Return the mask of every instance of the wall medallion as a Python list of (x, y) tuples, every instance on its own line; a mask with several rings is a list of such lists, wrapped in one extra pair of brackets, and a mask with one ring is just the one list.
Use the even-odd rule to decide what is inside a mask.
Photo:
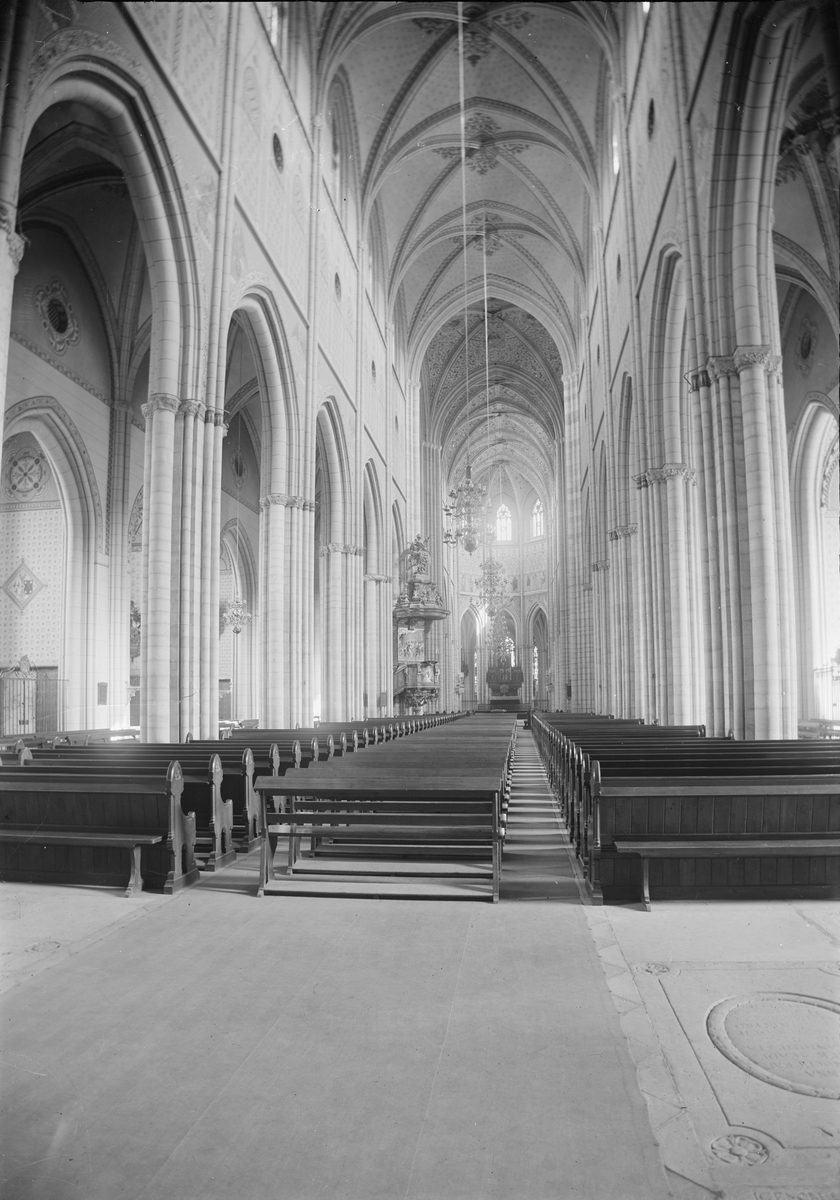
[(33, 301), (43, 326), (47, 332), (52, 348), (57, 354), (63, 354), (69, 346), (76, 344), (79, 340), (80, 334), (79, 326), (65, 289), (58, 279), (53, 279), (47, 284), (37, 289), (34, 294)]

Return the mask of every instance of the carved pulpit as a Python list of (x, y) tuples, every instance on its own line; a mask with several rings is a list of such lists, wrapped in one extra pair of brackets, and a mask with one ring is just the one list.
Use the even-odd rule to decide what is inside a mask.
[(427, 547), (428, 540), (418, 535), (403, 554), (404, 570), (403, 584), (394, 611), (396, 643), (395, 650), (394, 698), (401, 712), (422, 711), (437, 698), (440, 686), (440, 668), (437, 661), (430, 658), (427, 652), (427, 637), (433, 622), (441, 620), (449, 614), (439, 590), (430, 575), (431, 557)]

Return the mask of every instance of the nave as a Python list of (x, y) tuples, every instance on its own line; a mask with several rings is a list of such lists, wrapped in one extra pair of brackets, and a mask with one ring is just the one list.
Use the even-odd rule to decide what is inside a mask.
[[(9, 1200), (202, 1198), (371, 1200), (399, 1196), (411, 1200), (640, 1200), (781, 1194), (833, 1196), (833, 1164), (803, 1136), (815, 1114), (831, 1130), (830, 1104), (748, 1079), (731, 1062), (710, 1060), (703, 1002), (754, 989), (835, 995), (839, 922), (828, 901), (662, 901), (646, 914), (638, 904), (597, 908), (590, 905), (530, 731), (518, 731), (499, 904), (287, 897), (257, 901), (258, 850), (173, 897), (18, 883), (0, 884), (0, 913), (7, 933), (2, 982), (6, 1020), (16, 1033), (5, 1050), (3, 1196)], [(748, 1162), (758, 1126), (770, 1160)]]

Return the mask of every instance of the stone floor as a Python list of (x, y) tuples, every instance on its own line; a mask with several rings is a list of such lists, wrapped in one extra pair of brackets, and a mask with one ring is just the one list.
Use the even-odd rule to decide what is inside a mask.
[(124, 896), (115, 890), (0, 884), (3, 1144), (2, 1200), (228, 1200), (315, 1200), (653, 1200), (721, 1197), (725, 1200), (840, 1200), (839, 923), (837, 908), (821, 902), (659, 902), (647, 914), (639, 907), (588, 907), (529, 736), (520, 734), (500, 904), (257, 897), (254, 855), (176, 898)]

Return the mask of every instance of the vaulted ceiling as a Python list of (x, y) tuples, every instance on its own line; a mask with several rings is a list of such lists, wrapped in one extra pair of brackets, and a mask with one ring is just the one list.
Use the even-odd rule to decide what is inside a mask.
[[(543, 494), (563, 432), (563, 369), (574, 364), (575, 330), (596, 181), (607, 74), (605, 53), (613, 6), (597, 3), (465, 3), (461, 38), (457, 3), (324, 4), (320, 32), (322, 70), (342, 73), (352, 97), (356, 119), (363, 218), (381, 232), (391, 305), (401, 313), (408, 342), (410, 376), (420, 379), (423, 437), (442, 445), (447, 487), (463, 475), (468, 452), (478, 480), (506, 462)], [(485, 370), (485, 291), (487, 295), (489, 371)], [(462, 110), (466, 155), (462, 162)]]

